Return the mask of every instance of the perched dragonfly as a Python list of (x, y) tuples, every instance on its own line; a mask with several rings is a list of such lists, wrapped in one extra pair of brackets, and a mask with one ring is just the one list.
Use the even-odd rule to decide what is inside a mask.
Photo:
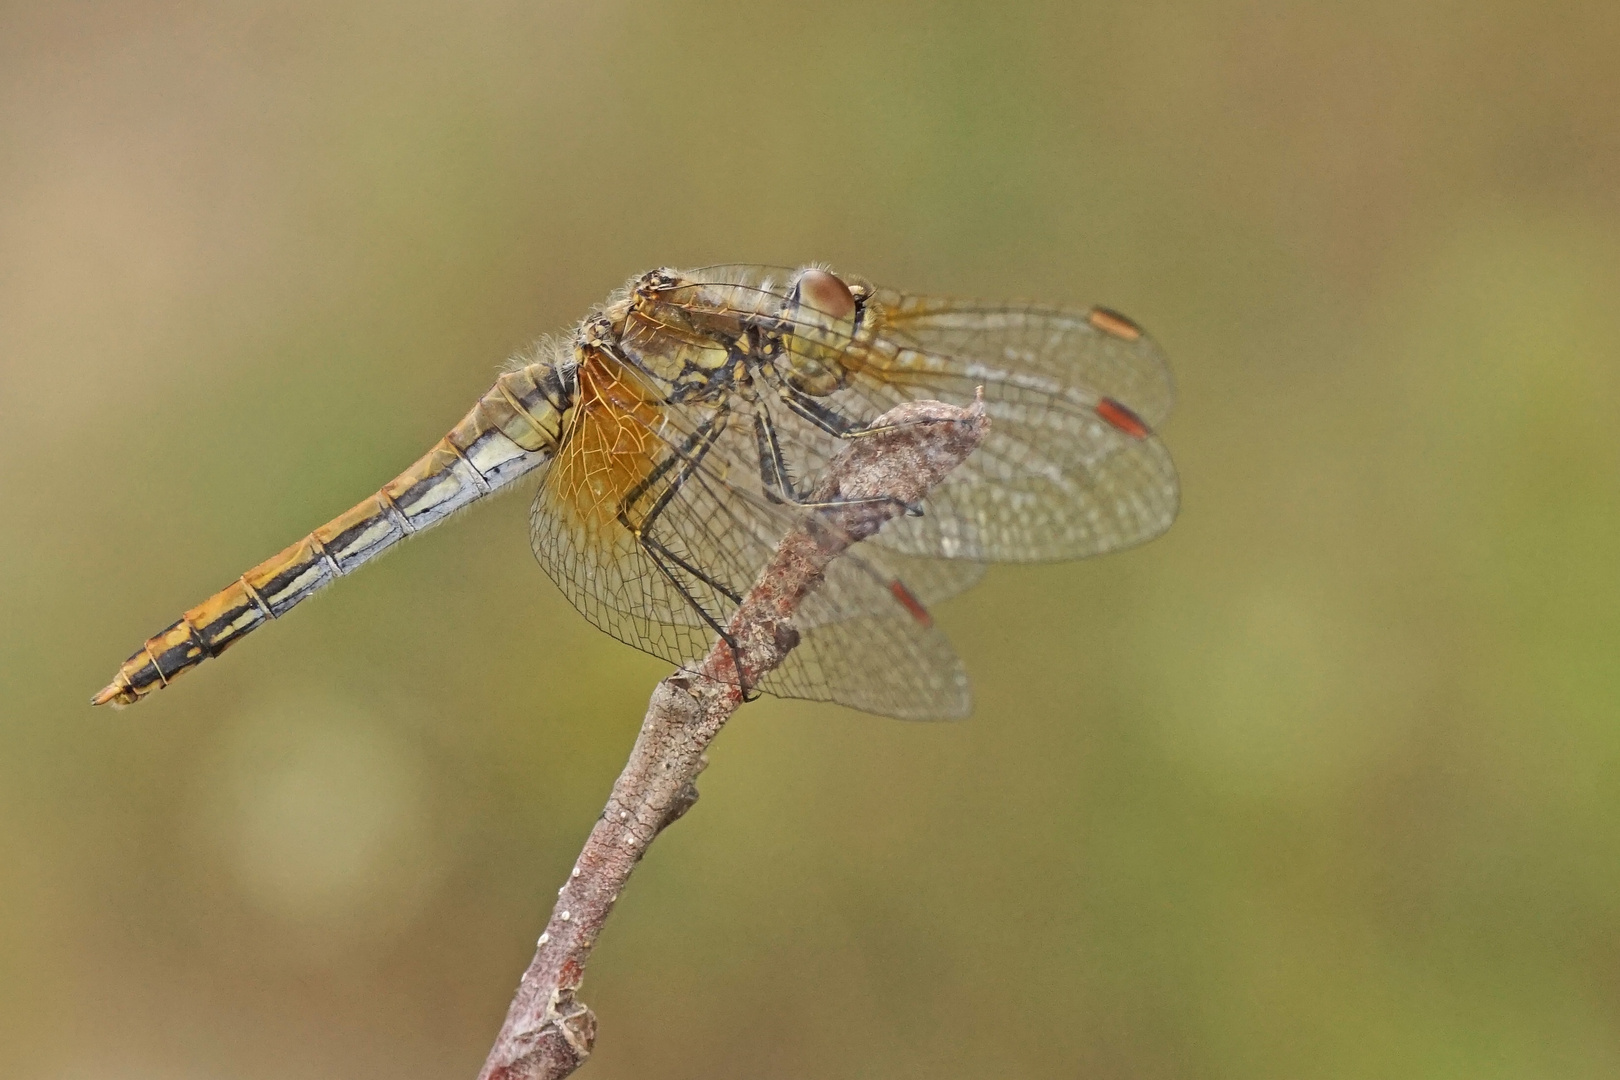
[(633, 280), (566, 338), (546, 339), (513, 360), (466, 416), (422, 458), (375, 494), (244, 575), (143, 644), (92, 703), (132, 704), (398, 542), (534, 472), (541, 476), (531, 513), (532, 550), (553, 581), (591, 623), (626, 643), (679, 665), (691, 665), (706, 653), (784, 534), (818, 510), (807, 489), (840, 446), (870, 430), (873, 420), (902, 401), (929, 398), (966, 405), (981, 387), (992, 424), (986, 441), (926, 499), (834, 563), (795, 617), (801, 644), (754, 689), (909, 718), (961, 717), (970, 705), (961, 663), (928, 614), (928, 605), (972, 585), (987, 563), (1075, 559), (1135, 545), (1164, 532), (1178, 512), (1178, 484), (1170, 457), (1153, 430), (1172, 407), (1172, 382), (1161, 352), (1138, 325), (1114, 311), (951, 300), (904, 294), (815, 266), (798, 270), (735, 264), (692, 271), (654, 270)]

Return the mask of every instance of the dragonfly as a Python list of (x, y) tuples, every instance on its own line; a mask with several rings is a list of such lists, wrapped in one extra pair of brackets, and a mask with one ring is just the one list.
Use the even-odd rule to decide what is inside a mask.
[(144, 643), (91, 702), (119, 706), (136, 702), (401, 542), (480, 500), (539, 473), (530, 519), (531, 547), (541, 566), (585, 619), (617, 639), (679, 666), (693, 667), (727, 631), (728, 620), (784, 535), (827, 509), (810, 498), (814, 480), (841, 448), (873, 431), (875, 419), (902, 402), (929, 399), (967, 406), (981, 392), (991, 425), (984, 442), (931, 493), (833, 563), (794, 617), (800, 644), (750, 691), (839, 703), (873, 713), (918, 719), (964, 717), (972, 707), (965, 669), (928, 609), (979, 581), (987, 563), (1073, 560), (1129, 547), (1163, 534), (1177, 515), (1179, 492), (1175, 468), (1155, 430), (1171, 410), (1174, 386), (1162, 351), (1139, 325), (1112, 309), (956, 300), (903, 293), (816, 265), (795, 269), (738, 264), (684, 271), (662, 268), (632, 279), (565, 336), (545, 338), (513, 359), (460, 422), (422, 457), (370, 497), (247, 572)]

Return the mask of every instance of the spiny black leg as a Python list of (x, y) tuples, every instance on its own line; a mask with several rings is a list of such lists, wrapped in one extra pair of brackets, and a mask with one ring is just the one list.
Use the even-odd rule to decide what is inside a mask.
[(756, 448), (759, 460), (762, 484), (765, 496), (772, 501), (796, 503), (800, 501), (778, 439), (775, 427), (767, 411), (760, 407), (754, 418)]
[(723, 408), (690, 435), (684, 443), (651, 470), (647, 476), (626, 494), (620, 505), (617, 516), (621, 523), (633, 533), (637, 530), (628, 520), (629, 509), (640, 499), (675, 465), (682, 464), (682, 472), (661, 497), (657, 505), (660, 510), (681, 483), (711, 449), (729, 417), (729, 408)]
[[(737, 605), (741, 603), (741, 596), (676, 554), (649, 533), (683, 485), (688, 482), (702, 461), (713, 447), (728, 416), (728, 410), (722, 410), (696, 431), (625, 497), (617, 515), (618, 520), (636, 539), (639, 546), (685, 601), (724, 642), (731, 653), (739, 684), (746, 700), (751, 700), (749, 688), (743, 684), (744, 672), (741, 651), (735, 639), (697, 598), (671, 567), (670, 563)], [(631, 524), (630, 513), (631, 506), (647, 493), (677, 462), (680, 468), (647, 510), (639, 524)]]
[(638, 539), (641, 546), (655, 551), (661, 556), (696, 580), (707, 586), (734, 603), (741, 603), (741, 596), (676, 554), (661, 542), (643, 533)]
[[(876, 426), (864, 424), (822, 403), (815, 398), (784, 383), (779, 383), (778, 390), (785, 403), (793, 410), (816, 426), (838, 438), (847, 440), (867, 437), (896, 429), (897, 425)], [(934, 422), (925, 420), (916, 422), (925, 423)]]
[[(772, 421), (767, 411), (761, 409), (755, 414), (756, 442), (759, 450), (761, 474), (766, 496), (776, 501), (785, 501), (806, 509), (825, 509), (862, 505), (898, 505), (907, 516), (921, 516), (921, 507), (905, 503), (890, 496), (881, 496), (865, 499), (842, 499), (824, 502), (810, 501), (807, 496), (797, 491), (791, 481), (791, 472), (785, 459)], [(839, 415), (827, 409), (829, 415)], [(853, 434), (842, 437), (854, 438)], [(791, 408), (792, 399), (787, 399)]]
[(837, 438), (844, 439), (855, 437), (865, 432), (865, 427), (858, 422), (821, 403), (811, 396), (795, 389), (786, 383), (778, 385), (780, 395), (789, 408), (814, 425)]
[[(689, 448), (700, 436), (703, 440), (696, 452), (684, 458), (681, 470), (670, 482), (649, 508), (638, 525), (633, 525), (629, 519), (629, 499), (621, 508), (618, 515), (619, 522), (636, 537), (639, 544), (645, 548), (655, 544), (661, 554), (681, 569), (735, 603), (741, 603), (741, 597), (726, 586), (676, 554), (651, 536), (651, 530), (680, 489), (687, 483), (714, 443), (722, 417), (717, 417), (697, 433), (688, 443)], [(638, 492), (632, 494), (632, 499), (646, 492), (646, 485), (638, 485)]]
[[(662, 544), (641, 537), (641, 547), (656, 567), (669, 581), (687, 603), (719, 637), (730, 651), (739, 686), (745, 700), (754, 700), (749, 695), (751, 691), (744, 682), (744, 669), (740, 647), (732, 634), (713, 617), (672, 570), (665, 565), (661, 556), (673, 558)], [(674, 560), (685, 569), (685, 565), (678, 560)]]

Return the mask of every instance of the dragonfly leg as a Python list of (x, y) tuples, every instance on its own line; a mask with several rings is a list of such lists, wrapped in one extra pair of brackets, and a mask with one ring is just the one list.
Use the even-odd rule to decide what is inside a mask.
[(864, 425), (783, 382), (778, 385), (778, 392), (787, 406), (809, 422), (839, 439), (853, 439), (869, 432)]
[[(684, 484), (691, 481), (693, 474), (712, 448), (729, 415), (729, 410), (722, 410), (699, 428), (624, 498), (617, 515), (618, 520), (635, 538), (638, 545), (685, 601), (724, 642), (731, 653), (739, 684), (747, 700), (758, 694), (742, 684), (743, 672), (740, 647), (734, 637), (694, 594), (677, 569), (735, 604), (741, 604), (741, 595), (677, 554), (653, 535), (653, 529), (663, 512)], [(675, 473), (638, 521), (632, 521), (631, 508), (673, 469)]]
[(673, 448), (674, 452), (661, 461), (622, 498), (617, 514), (619, 522), (634, 535), (638, 527), (630, 519), (630, 509), (674, 468), (680, 465), (682, 473), (655, 505), (660, 510), (679, 483), (709, 452), (729, 416), (729, 409), (722, 409), (691, 434), (681, 446)]
[[(907, 516), (921, 516), (922, 508), (888, 496), (865, 499), (841, 499), (829, 501), (815, 501), (795, 486), (772, 421), (767, 411), (762, 408), (755, 413), (756, 443), (760, 460), (761, 478), (767, 498), (809, 509), (827, 509), (857, 505), (898, 505)], [(832, 410), (817, 406), (827, 415), (837, 418), (849, 426), (841, 438), (853, 438), (888, 428), (870, 428), (855, 430), (855, 423)], [(784, 399), (793, 408), (793, 400), (784, 393)], [(824, 429), (836, 434), (830, 427)]]
[(780, 395), (789, 408), (816, 426), (838, 438), (846, 440), (867, 437), (894, 429), (894, 425), (872, 425), (864, 424), (823, 403), (813, 396), (795, 388), (785, 382), (780, 382), (777, 387)]
[(654, 565), (680, 594), (686, 602), (725, 644), (732, 657), (733, 668), (737, 674), (737, 682), (746, 700), (754, 700), (759, 694), (745, 684), (741, 648), (735, 637), (705, 607), (692, 593), (688, 586), (665, 561), (666, 559), (688, 573), (737, 602), (736, 596), (676, 556), (662, 543), (649, 537), (641, 537), (640, 545)]
[(802, 500), (793, 480), (792, 474), (781, 448), (774, 425), (765, 409), (758, 409), (754, 418), (756, 450), (759, 462), (763, 492), (768, 500), (780, 503), (798, 503)]

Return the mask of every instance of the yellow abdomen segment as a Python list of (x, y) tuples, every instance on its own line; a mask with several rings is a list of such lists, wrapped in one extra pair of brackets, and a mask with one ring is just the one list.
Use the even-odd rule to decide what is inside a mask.
[(563, 386), (551, 364), (538, 363), (503, 375), (453, 430), (418, 461), (375, 494), (248, 572), (150, 639), (122, 665), (114, 679), (92, 698), (92, 704), (129, 705), (233, 644), (245, 634), (285, 612), (321, 588), (377, 556), (408, 535), (419, 532), (549, 460), (556, 450), (571, 388)]

